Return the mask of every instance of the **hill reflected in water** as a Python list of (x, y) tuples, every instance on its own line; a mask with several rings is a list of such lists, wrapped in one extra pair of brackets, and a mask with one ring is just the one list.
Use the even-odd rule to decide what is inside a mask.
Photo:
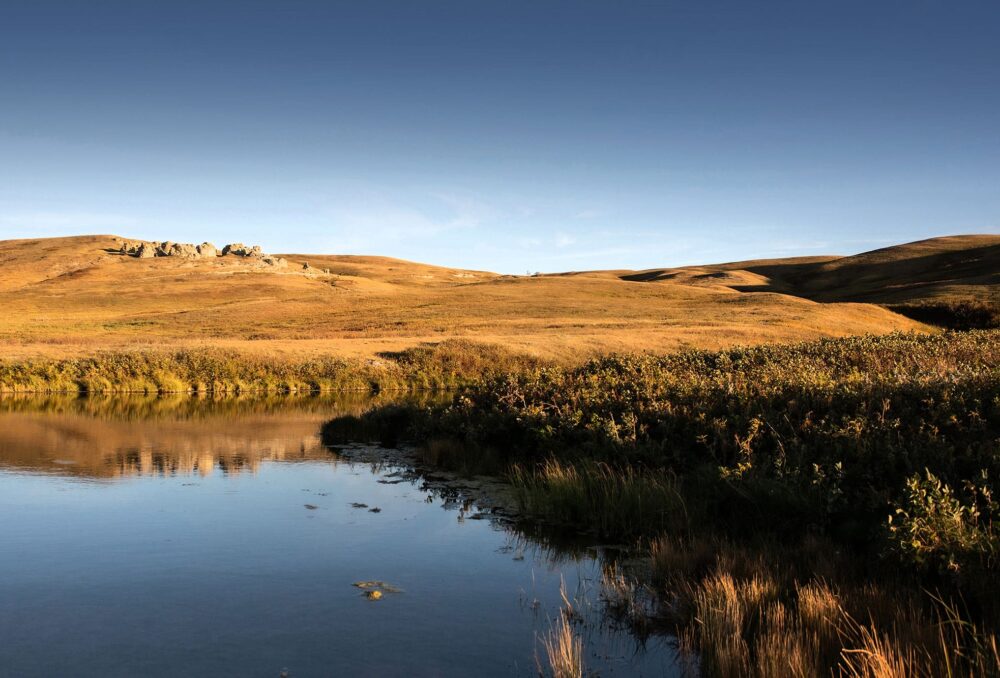
[(320, 425), (333, 417), (360, 413), (387, 399), (356, 392), (305, 396), (277, 396), (261, 398), (213, 398), (185, 396), (166, 397), (144, 396), (104, 398), (65, 396), (0, 398), (0, 468), (85, 478), (106, 479), (135, 476), (255, 473), (264, 461), (334, 460), (320, 440)]

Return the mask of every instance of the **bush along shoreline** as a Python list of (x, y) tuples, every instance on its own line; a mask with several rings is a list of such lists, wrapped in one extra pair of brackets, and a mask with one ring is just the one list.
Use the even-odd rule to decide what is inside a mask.
[(394, 390), (411, 391), (433, 389), (451, 389), (484, 378), (496, 371), (526, 369), (539, 364), (537, 360), (498, 348), (460, 340), (450, 340), (438, 344), (382, 354), (374, 359), (344, 359), (328, 357), (308, 359), (282, 358), (212, 349), (102, 352), (87, 358), (54, 360), (0, 361), (0, 393), (68, 393), (91, 394), (128, 393), (158, 394), (177, 393), (208, 393), (224, 395), (340, 391), (376, 392)]
[[(460, 389), (448, 406), (378, 408), (353, 424), (354, 433), (406, 428), (434, 462), (460, 472), (504, 474), (510, 479), (523, 514), (610, 540), (637, 543), (647, 565), (638, 579), (657, 593), (660, 620), (669, 620), (706, 675), (811, 675), (818, 673), (865, 676), (1000, 675), (996, 630), (1000, 624), (1000, 500), (1000, 332), (990, 330), (924, 335), (886, 335), (664, 356), (611, 356), (572, 368), (545, 366), (489, 374)], [(341, 422), (328, 427), (329, 434), (352, 429)]]

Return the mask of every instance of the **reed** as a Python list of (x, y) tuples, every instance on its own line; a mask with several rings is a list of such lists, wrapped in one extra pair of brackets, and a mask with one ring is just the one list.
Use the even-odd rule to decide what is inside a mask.
[(584, 526), (600, 535), (626, 539), (654, 530), (679, 530), (687, 527), (687, 516), (685, 504), (674, 478), (668, 474), (643, 471), (629, 467), (618, 469), (602, 463), (567, 464), (550, 459), (535, 469), (514, 466), (509, 475), (521, 511), (525, 514), (563, 525)]
[[(561, 613), (558, 620), (543, 639), (542, 644), (546, 655), (548, 674), (554, 678), (581, 678), (583, 674), (583, 642), (574, 632), (567, 615)], [(546, 675), (540, 666), (539, 675)]]
[(251, 393), (297, 393), (302, 392), (448, 389), (480, 380), (496, 372), (538, 367), (537, 360), (498, 348), (459, 340), (453, 340), (384, 355), (377, 360), (343, 359), (335, 357), (309, 358), (283, 358), (215, 349), (168, 351), (135, 351), (101, 352), (87, 358), (54, 360), (0, 361), (0, 393), (44, 393), (61, 392), (94, 394), (123, 393), (165, 394), (170, 393), (206, 393), (232, 395)]

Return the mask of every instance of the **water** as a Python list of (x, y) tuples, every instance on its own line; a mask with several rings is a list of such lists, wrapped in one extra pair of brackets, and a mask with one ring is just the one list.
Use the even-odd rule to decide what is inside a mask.
[[(276, 676), (285, 668), (290, 676), (536, 676), (536, 657), (545, 657), (539, 640), (559, 614), (561, 581), (589, 621), (577, 629), (586, 638), (586, 667), (603, 675), (676, 675), (672, 643), (660, 637), (642, 643), (603, 620), (597, 595), (601, 568), (589, 551), (561, 552), (535, 544), (511, 528), (490, 520), (477, 520), (412, 479), (402, 480), (396, 469), (348, 462), (321, 444), (318, 427), (333, 416), (366, 408), (368, 401), (324, 398), (208, 401), (183, 398), (0, 400), (0, 676)], [(353, 582), (379, 579), (403, 590), (372, 602)]]

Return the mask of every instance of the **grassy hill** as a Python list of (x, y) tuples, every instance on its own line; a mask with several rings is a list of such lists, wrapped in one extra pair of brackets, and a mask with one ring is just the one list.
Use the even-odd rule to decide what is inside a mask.
[(936, 238), (884, 248), (852, 256), (795, 258), (738, 262), (710, 266), (646, 271), (623, 275), (627, 279), (641, 281), (683, 281), (689, 284), (720, 283), (742, 292), (768, 291), (794, 295), (825, 302), (860, 302), (884, 304), (899, 304), (935, 301), (1000, 301), (1000, 235), (965, 235)]
[(120, 254), (121, 237), (104, 235), (0, 242), (0, 343), (7, 358), (80, 356), (100, 349), (217, 347), (300, 356), (328, 354), (363, 357), (456, 337), (506, 345), (537, 355), (569, 360), (608, 351), (664, 351), (687, 347), (717, 348), (731, 345), (922, 329), (927, 326), (877, 305), (930, 299), (995, 298), (1000, 287), (1000, 236), (965, 236), (930, 240), (854, 256), (784, 259), (647, 271), (602, 271), (517, 277), (433, 266), (380, 257), (287, 254), (288, 268), (260, 266), (233, 256), (189, 260), (171, 257), (141, 259)]

